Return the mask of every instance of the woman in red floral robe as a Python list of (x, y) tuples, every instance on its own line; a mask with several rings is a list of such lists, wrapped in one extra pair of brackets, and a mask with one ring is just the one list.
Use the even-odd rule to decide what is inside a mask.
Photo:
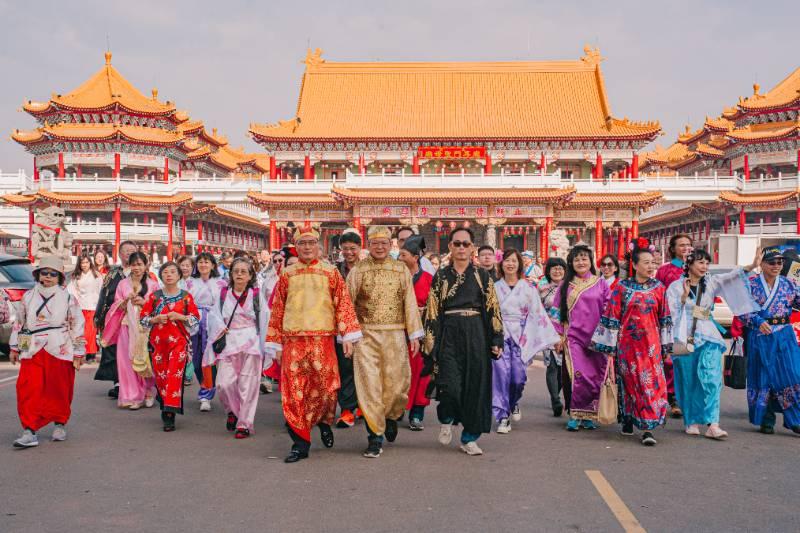
[(185, 368), (189, 359), (190, 337), (199, 322), (199, 312), (190, 293), (177, 287), (181, 277), (178, 265), (173, 262), (167, 262), (158, 270), (164, 288), (151, 294), (141, 311), (141, 322), (144, 327), (151, 328), (149, 337), (150, 341), (151, 360), (160, 404), (164, 431), (175, 431), (175, 413), (183, 414), (183, 392)]

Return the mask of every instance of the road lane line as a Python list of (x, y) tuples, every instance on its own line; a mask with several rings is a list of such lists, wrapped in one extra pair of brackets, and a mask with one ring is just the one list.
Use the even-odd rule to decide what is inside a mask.
[(13, 375), (15, 376), (12, 376), (0, 379), (0, 384), (7, 382), (12, 381), (17, 379), (17, 375)]
[(626, 533), (646, 533), (646, 531), (600, 471), (596, 470), (586, 470), (585, 473), (616, 518)]

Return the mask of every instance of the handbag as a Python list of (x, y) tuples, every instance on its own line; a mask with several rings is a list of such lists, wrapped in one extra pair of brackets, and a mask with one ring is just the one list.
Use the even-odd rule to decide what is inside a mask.
[(699, 304), (703, 295), (703, 285), (702, 283), (698, 285), (692, 316), (692, 323), (688, 334), (686, 343), (678, 342), (673, 342), (672, 355), (687, 355), (694, 352), (694, 335), (696, 330), (698, 318), (709, 319), (709, 313), (708, 309), (702, 308)]
[(733, 389), (745, 389), (747, 382), (747, 358), (742, 351), (743, 338), (735, 338), (729, 351), (724, 358), (724, 369), (723, 371), (724, 385)]
[(606, 376), (601, 388), (598, 406), (598, 422), (605, 425), (617, 423), (619, 406), (618, 401), (618, 388), (616, 382), (614, 369), (614, 360), (609, 358), (606, 372)]
[[(237, 309), (244, 301), (247, 294), (247, 290), (245, 290), (240, 297), (239, 297), (225, 328), (226, 332), (219, 338), (212, 343), (212, 348), (217, 355), (221, 354), (224, 350), (226, 346), (226, 341), (227, 331), (229, 328), (235, 315)], [(222, 289), (220, 308), (224, 307), (224, 304), (227, 293), (227, 287)]]

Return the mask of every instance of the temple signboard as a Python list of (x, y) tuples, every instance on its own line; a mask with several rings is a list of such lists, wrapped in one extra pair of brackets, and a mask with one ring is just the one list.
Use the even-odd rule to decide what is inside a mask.
[(486, 154), (485, 147), (473, 147), (468, 146), (464, 147), (446, 146), (423, 146), (418, 148), (417, 153), (418, 157), (422, 159), (462, 159), (485, 158)]

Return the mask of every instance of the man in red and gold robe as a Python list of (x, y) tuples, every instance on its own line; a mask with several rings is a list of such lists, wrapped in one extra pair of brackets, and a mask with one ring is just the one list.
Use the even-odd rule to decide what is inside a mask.
[(281, 372), (282, 404), (288, 430), (294, 444), (284, 462), (293, 463), (308, 457), (312, 426), (320, 426), (321, 440), (326, 447), (332, 447), (334, 442), (331, 426), (334, 420), (340, 379), (334, 343), (339, 339), (346, 355), (352, 355), (353, 344), (362, 337), (356, 314), (344, 280), (336, 267), (319, 261), (319, 235), (313, 229), (306, 227), (294, 233), (299, 262), (283, 269), (274, 292), (273, 306), (267, 333), (267, 348), (281, 352)]

